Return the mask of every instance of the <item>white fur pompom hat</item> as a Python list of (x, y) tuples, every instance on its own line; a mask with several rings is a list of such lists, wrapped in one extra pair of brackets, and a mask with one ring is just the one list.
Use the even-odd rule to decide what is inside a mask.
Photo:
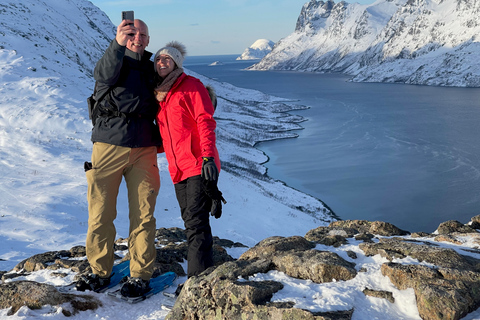
[[(185, 46), (181, 43), (176, 41), (172, 41), (168, 43), (163, 48), (159, 49), (155, 55), (154, 60), (155, 61), (156, 61), (158, 56), (164, 54), (170, 56), (174, 61), (178, 67), (178, 68), (182, 68), (184, 59), (185, 59), (186, 54), (186, 50)], [(155, 65), (155, 71), (157, 71), (156, 68), (156, 62)]]

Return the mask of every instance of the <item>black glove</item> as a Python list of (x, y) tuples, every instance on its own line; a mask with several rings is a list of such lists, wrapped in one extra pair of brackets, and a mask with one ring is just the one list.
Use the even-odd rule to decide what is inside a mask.
[(213, 157), (204, 157), (203, 159), (201, 171), (201, 177), (208, 181), (217, 181), (218, 179), (218, 170), (217, 168)]
[(222, 213), (222, 201), (225, 205), (227, 203), (225, 199), (223, 197), (217, 186), (217, 182), (215, 181), (208, 181), (204, 179), (205, 180), (202, 180), (203, 187), (205, 192), (211, 200), (211, 207), (210, 211), (211, 215), (215, 217), (217, 219), (221, 217)]
[(92, 169), (93, 167), (91, 162), (86, 161), (85, 163), (84, 161), (84, 168), (85, 172), (86, 172)]

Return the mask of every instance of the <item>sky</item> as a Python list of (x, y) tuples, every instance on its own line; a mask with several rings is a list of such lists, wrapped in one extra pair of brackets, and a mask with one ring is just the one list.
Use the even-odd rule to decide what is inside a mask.
[[(118, 25), (121, 21), (121, 12), (125, 10), (134, 10), (136, 18), (144, 20), (149, 27), (151, 39), (148, 50), (155, 52), (168, 42), (174, 40), (182, 42), (187, 48), (187, 54), (191, 56), (210, 55), (242, 54), (245, 49), (249, 47), (258, 39), (266, 39), (276, 42), (294, 32), (297, 19), (306, 0), (223, 0), (219, 1), (207, 0), (198, 1), (184, 0), (140, 0), (132, 1), (90, 0), (108, 15), (113, 24)], [(372, 3), (372, 0), (360, 0), (359, 3)]]

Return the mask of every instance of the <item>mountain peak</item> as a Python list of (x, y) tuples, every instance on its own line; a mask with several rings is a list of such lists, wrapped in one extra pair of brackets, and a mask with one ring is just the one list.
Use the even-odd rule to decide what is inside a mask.
[(480, 87), (480, 62), (477, 58), (480, 52), (480, 43), (476, 36), (480, 33), (480, 25), (477, 21), (480, 10), (480, 2), (465, 0), (379, 0), (369, 5), (341, 2), (337, 3), (312, 0), (304, 5), (297, 21), (295, 32), (276, 43), (271, 53), (250, 69), (263, 70), (271, 69), (282, 70), (296, 70), (316, 72), (341, 72), (352, 75), (354, 81), (385, 82), (430, 85)]
[(248, 60), (261, 59), (273, 50), (274, 42), (270, 40), (266, 39), (258, 39), (248, 48), (243, 52), (241, 56), (236, 59), (239, 60)]

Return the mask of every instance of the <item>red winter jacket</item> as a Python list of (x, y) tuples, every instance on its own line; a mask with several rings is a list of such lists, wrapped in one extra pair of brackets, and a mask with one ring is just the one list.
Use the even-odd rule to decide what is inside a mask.
[(174, 184), (193, 176), (201, 175), (202, 157), (214, 157), (218, 169), (220, 172), (220, 164), (219, 155), (215, 143), (216, 139), (215, 134), (216, 123), (213, 117), (214, 108), (209, 95), (205, 87), (198, 79), (183, 73), (173, 85), (163, 101), (159, 103), (160, 107), (157, 116), (160, 132), (163, 142), (163, 146), (169, 166), (169, 171)]

